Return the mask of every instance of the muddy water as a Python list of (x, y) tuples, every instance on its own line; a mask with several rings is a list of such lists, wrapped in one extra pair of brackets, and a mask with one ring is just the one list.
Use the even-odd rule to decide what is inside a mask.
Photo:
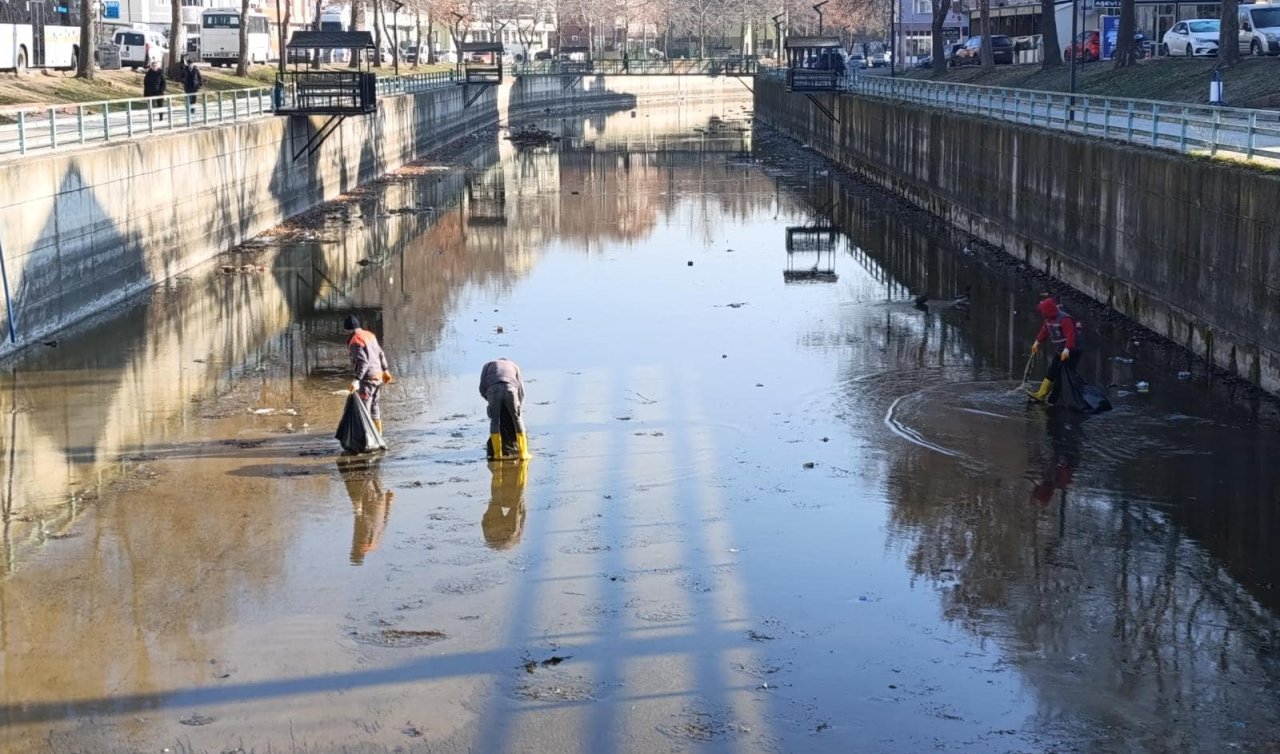
[[(843, 185), (793, 147), (746, 132), (743, 106), (732, 104), (544, 121), (565, 138), (551, 147), (517, 152), (495, 138), (435, 162), (153, 293), (128, 310), (9, 363), (0, 379), (4, 507), (0, 609), (0, 751), (88, 751), (1117, 751), (1265, 750), (1278, 744), (1276, 423), (1266, 406), (1206, 380), (1189, 358), (1097, 321), (1084, 371), (1112, 388), (1115, 412), (1085, 420), (1029, 407), (1017, 396), (1040, 283), (963, 248), (963, 240), (856, 186)], [(341, 316), (355, 312), (381, 333), (399, 379), (386, 402), (392, 450), (380, 459), (342, 460), (331, 437), (345, 381)], [(534, 461), (491, 468), (480, 457), (487, 426), (476, 386), (481, 363), (504, 353), (524, 365)], [(968, 287), (969, 307), (950, 301)]]

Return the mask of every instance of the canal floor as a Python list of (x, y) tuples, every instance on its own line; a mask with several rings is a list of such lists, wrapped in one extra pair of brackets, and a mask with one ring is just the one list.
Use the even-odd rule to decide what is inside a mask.
[[(1042, 283), (768, 134), (752, 133), (749, 107), (731, 102), (539, 121), (562, 140), (520, 150), (495, 135), (407, 170), (157, 289), (119, 313), (24, 354), (0, 372), (3, 539), (0, 545), (0, 748), (3, 752), (1107, 752), (1274, 751), (1280, 744), (1278, 425), (1269, 403), (1211, 379), (1191, 358), (1066, 301), (1090, 326), (1085, 376), (1110, 388), (1114, 412), (1086, 418), (1028, 405), (1019, 392)], [(353, 312), (380, 334), (397, 376), (384, 405), (391, 451), (375, 458), (343, 459), (333, 438), (347, 380), (342, 317)], [(516, 359), (525, 371), (531, 462), (485, 464), (486, 409), (476, 389), (481, 365), (497, 355)]]

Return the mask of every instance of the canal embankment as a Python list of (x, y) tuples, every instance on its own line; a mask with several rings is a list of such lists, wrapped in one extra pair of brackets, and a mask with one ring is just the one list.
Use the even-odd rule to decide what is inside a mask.
[(0, 175), (0, 237), (16, 339), (0, 343), (0, 355), (12, 352), (104, 311), (159, 282), (167, 280), (309, 208), (336, 197), (454, 141), (517, 116), (560, 110), (602, 110), (661, 103), (750, 97), (748, 90), (738, 78), (685, 76), (586, 77), (571, 81), (559, 76), (529, 76), (481, 91), (461, 85), (382, 99), (375, 115), (341, 121), (325, 139), (317, 138), (328, 118), (269, 118), (129, 140), (98, 148), (28, 157)]
[(1280, 176), (1216, 160), (1197, 158), (863, 96), (814, 94), (829, 114), (803, 95), (788, 93), (783, 82), (761, 78), (755, 84), (755, 117), (985, 243), (995, 246), (1230, 372), (1274, 393), (1280, 390), (1280, 239), (1274, 209), (1280, 201)]

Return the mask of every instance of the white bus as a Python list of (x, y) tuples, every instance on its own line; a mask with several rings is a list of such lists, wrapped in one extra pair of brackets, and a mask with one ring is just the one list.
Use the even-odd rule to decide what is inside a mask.
[(0, 0), (0, 70), (19, 71), (30, 68), (50, 68), (71, 69), (77, 65), (79, 50), (79, 4), (77, 0)]
[[(203, 11), (201, 19), (200, 54), (202, 60), (216, 66), (230, 66), (238, 63), (239, 55), (240, 14), (237, 9), (217, 8)], [(267, 17), (259, 11), (250, 11), (247, 18), (248, 63), (267, 63), (270, 57), (271, 39)]]

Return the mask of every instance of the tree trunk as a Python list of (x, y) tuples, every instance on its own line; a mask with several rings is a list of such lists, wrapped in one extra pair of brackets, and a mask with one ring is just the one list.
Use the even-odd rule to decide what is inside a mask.
[[(363, 30), (366, 18), (365, 9), (363, 0), (352, 0), (351, 9), (351, 20), (350, 31), (356, 31)], [(350, 57), (349, 66), (354, 69), (360, 67), (360, 56), (365, 52), (354, 49), (350, 51)]]
[(993, 72), (995, 67), (991, 35), (990, 8), (990, 0), (980, 0), (980, 12), (982, 35), (980, 52), (981, 62), (981, 67), (984, 72)]
[(1237, 64), (1240, 60), (1239, 29), (1239, 0), (1223, 0), (1221, 4), (1221, 14), (1218, 55), (1221, 66), (1231, 66)]
[(427, 62), (433, 65), (437, 63), (437, 55), (434, 40), (434, 21), (432, 13), (428, 10), (427, 19), (427, 42), (428, 54)]
[(382, 68), (382, 63), (381, 57), (382, 49), (382, 41), (381, 24), (378, 22), (381, 15), (381, 7), (380, 0), (373, 0), (373, 9), (374, 17), (373, 30), (375, 49), (373, 53), (374, 56), (372, 65), (376, 68)]
[(80, 0), (80, 39), (79, 46), (80, 52), (77, 63), (76, 78), (87, 79), (93, 79), (96, 67), (94, 55), (95, 50), (94, 27), (94, 0)]
[[(945, 70), (947, 62), (945, 53), (948, 42), (943, 36), (943, 31), (947, 17), (951, 10), (953, 0), (932, 0), (932, 55), (933, 61), (932, 68), (935, 75), (941, 75)], [(864, 52), (864, 60), (866, 60), (865, 51)]]
[[(314, 27), (315, 32), (322, 29), (321, 23), (322, 6), (323, 0), (316, 0)], [(320, 68), (319, 51), (308, 51), (311, 69), (316, 69)]]
[(248, 44), (249, 0), (241, 0), (240, 7), (240, 16), (238, 32), (239, 46), (236, 76), (247, 77), (249, 66), (249, 55)]
[(1114, 54), (1114, 67), (1118, 69), (1131, 66), (1135, 61), (1134, 36), (1135, 32), (1135, 5), (1134, 0), (1122, 0), (1117, 34), (1116, 47)]
[(415, 32), (416, 38), (414, 42), (416, 53), (414, 57), (413, 68), (417, 69), (422, 61), (423, 50), (422, 43), (423, 36), (422, 29), (423, 31), (421, 13), (419, 10), (415, 9), (414, 13), (415, 21)]
[(170, 57), (167, 75), (172, 80), (180, 80), (182, 71), (182, 61), (185, 57), (184, 28), (181, 17), (181, 0), (171, 0), (170, 5), (171, 16), (170, 21)]
[(291, 4), (286, 0), (284, 7), (284, 14), (280, 26), (280, 34), (278, 62), (278, 69), (280, 73), (286, 72), (287, 64), (287, 44), (289, 35), (288, 31), (291, 24)]
[(1041, 50), (1042, 54), (1041, 69), (1047, 69), (1059, 67), (1063, 64), (1062, 52), (1058, 37), (1056, 18), (1056, 5), (1055, 0), (1041, 0), (1041, 25), (1040, 32), (1042, 36)]

